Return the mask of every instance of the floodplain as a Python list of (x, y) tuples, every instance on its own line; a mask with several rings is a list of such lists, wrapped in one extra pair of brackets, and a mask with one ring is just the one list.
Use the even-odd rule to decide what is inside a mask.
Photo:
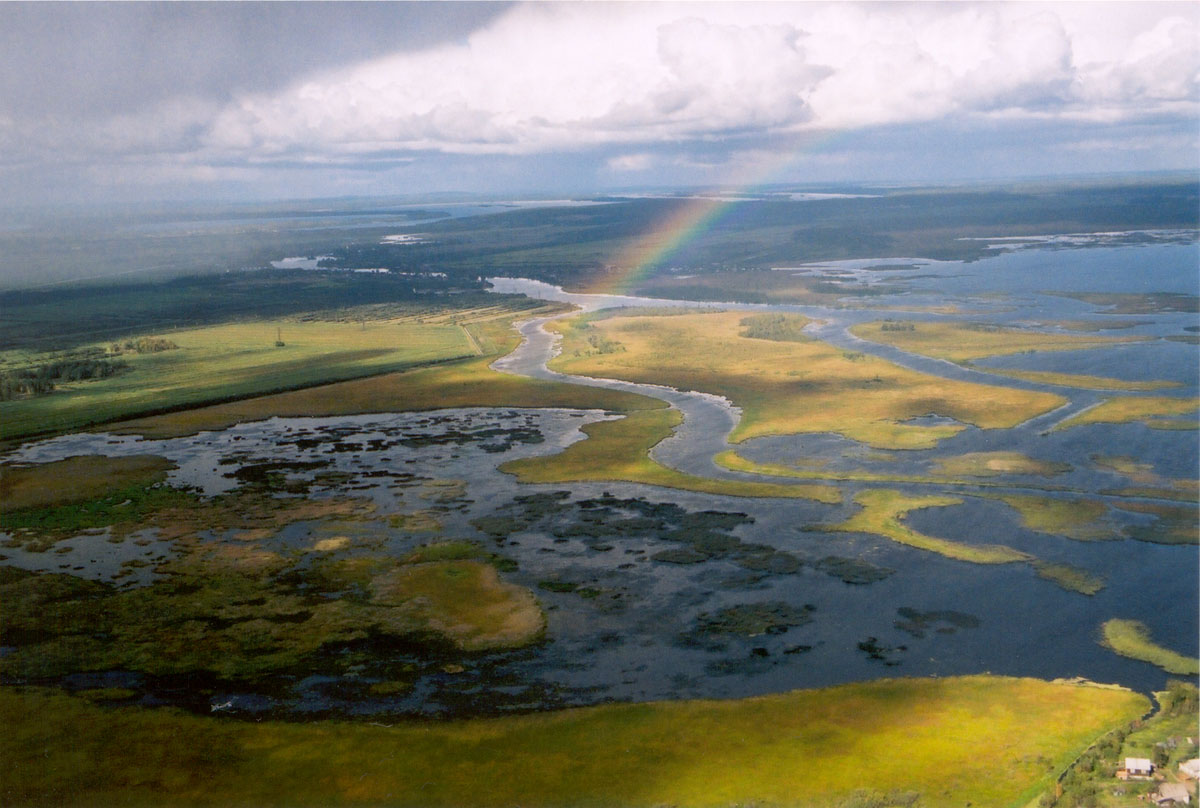
[[(5, 804), (285, 804), (560, 805), (1028, 805), (1070, 779), (1096, 740), (1145, 716), (1152, 692), (1183, 692), (1168, 677), (1197, 675), (1196, 374), (1181, 336), (1197, 326), (1183, 276), (1196, 247), (1176, 236), (1170, 242), (987, 255), (981, 245), (943, 241), (939, 261), (825, 254), (820, 269), (706, 272), (691, 280), (660, 272), (640, 287), (660, 293), (703, 287), (721, 306), (554, 291), (554, 301), (480, 293), (474, 279), (424, 279), (432, 288), (395, 302), (304, 308), (322, 271), (295, 281), (288, 310), (89, 334), (69, 346), (28, 339), (4, 354), (4, 372), (32, 381), (0, 405), (8, 443), (0, 465), (0, 684)], [(511, 270), (550, 265), (570, 248), (526, 244), (518, 223), (501, 262)], [(428, 227), (429, 243), (364, 245), (363, 260), (437, 246), (439, 233), (477, 239), (470, 221)], [(1105, 283), (1135, 261), (1146, 268), (1121, 299), (1088, 288), (1077, 267), (1096, 266)], [(578, 214), (612, 226), (593, 252), (620, 241), (620, 202)], [(552, 215), (518, 212), (512, 220), (542, 227)], [(334, 279), (348, 301), (359, 281)], [(355, 252), (320, 249), (344, 265)], [(189, 291), (142, 290), (147, 300)], [(385, 280), (361, 278), (374, 295)]]

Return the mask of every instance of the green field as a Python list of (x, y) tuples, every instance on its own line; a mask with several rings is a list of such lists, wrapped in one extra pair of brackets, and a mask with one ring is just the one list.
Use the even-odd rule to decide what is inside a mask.
[(489, 364), (514, 348), (520, 339), (511, 326), (511, 316), (501, 315), (466, 325), (483, 354), (475, 358), (448, 362), (432, 366), (247, 399), (123, 422), (113, 427), (113, 431), (137, 433), (151, 437), (168, 437), (226, 428), (235, 424), (278, 416), (321, 416), (436, 409), (450, 407), (541, 407), (596, 408), (623, 411), (664, 406), (660, 401), (633, 394), (537, 380), (493, 371)]
[[(288, 319), (237, 323), (171, 332), (168, 340), (179, 347), (155, 353), (137, 354), (122, 353), (119, 359), (129, 365), (129, 370), (109, 378), (64, 384), (49, 394), (0, 403), (0, 439), (71, 430), (124, 417), (261, 394), (479, 354), (476, 343), (464, 327), (449, 322), (432, 324), (412, 321), (306, 322)], [(21, 356), (31, 366), (44, 361), (40, 355)], [(16, 364), (16, 357), (6, 357), (8, 364)]]
[[(832, 431), (879, 449), (927, 449), (971, 424), (984, 428), (1008, 428), (1061, 405), (1066, 400), (1054, 395), (947, 380), (911, 371), (875, 357), (845, 352), (822, 342), (762, 339), (743, 336), (745, 316), (734, 311), (665, 317), (578, 317), (551, 325), (563, 334), (563, 350), (551, 366), (564, 372), (660, 384), (723, 395), (743, 410), (743, 416), (730, 438), (735, 442), (766, 435)], [(926, 426), (906, 423), (911, 419), (931, 414), (953, 418), (961, 424)]]
[(920, 800), (922, 807), (1023, 806), (1050, 787), (1058, 773), (1098, 736), (1145, 713), (1148, 701), (1126, 690), (997, 677), (878, 681), (732, 701), (689, 701), (605, 706), (544, 714), (442, 723), (403, 721), (387, 726), (330, 721), (315, 724), (222, 721), (165, 710), (99, 708), (82, 699), (35, 690), (0, 689), (0, 754), (7, 773), (0, 786), (5, 805), (178, 805), (565, 806), (850, 806), (873, 794)]

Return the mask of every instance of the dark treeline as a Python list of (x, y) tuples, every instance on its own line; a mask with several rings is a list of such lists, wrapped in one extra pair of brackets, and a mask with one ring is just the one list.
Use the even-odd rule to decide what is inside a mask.
[(111, 377), (129, 368), (126, 362), (101, 359), (71, 359), (0, 373), (0, 402), (22, 397), (46, 394), (55, 390), (55, 382), (70, 382)]
[(414, 277), (398, 275), (294, 270), (262, 270), (191, 276), (163, 282), (111, 285), (89, 284), (48, 290), (0, 292), (0, 309), (7, 315), (0, 323), (0, 348), (67, 349), (82, 344), (104, 341), (124, 344), (129, 335), (219, 323), (239, 319), (276, 317), (305, 312), (393, 302), (437, 302), (484, 294), (484, 282), (478, 278)]

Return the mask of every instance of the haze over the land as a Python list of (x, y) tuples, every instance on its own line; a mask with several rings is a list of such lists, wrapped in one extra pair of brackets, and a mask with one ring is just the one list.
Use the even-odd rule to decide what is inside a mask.
[(250, 199), (455, 191), (577, 191), (653, 185), (827, 181), (919, 181), (1103, 172), (1196, 169), (1200, 96), (1200, 7), (1193, 3), (855, 4), (460, 3), (0, 4), (0, 187), (6, 206), (146, 199)]

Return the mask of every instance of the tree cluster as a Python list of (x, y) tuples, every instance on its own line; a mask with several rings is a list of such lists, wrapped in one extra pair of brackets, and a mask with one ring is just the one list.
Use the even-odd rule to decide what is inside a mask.
[(126, 362), (97, 359), (76, 359), (59, 361), (22, 369), (0, 373), (0, 401), (6, 401), (18, 398), (45, 394), (55, 390), (55, 382), (108, 378), (129, 368)]
[(140, 337), (136, 339), (127, 339), (123, 343), (113, 342), (110, 346), (110, 353), (119, 354), (126, 352), (135, 352), (139, 354), (154, 353), (177, 349), (178, 345), (171, 341), (160, 337)]

